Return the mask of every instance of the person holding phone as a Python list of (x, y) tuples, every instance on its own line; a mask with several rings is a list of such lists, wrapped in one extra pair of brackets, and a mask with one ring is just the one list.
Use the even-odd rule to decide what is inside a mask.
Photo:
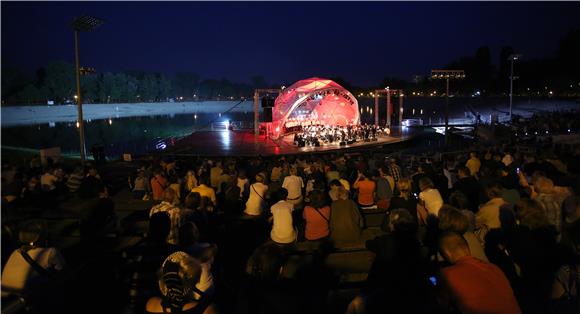
[(358, 171), (358, 176), (356, 180), (353, 185), (354, 189), (358, 190), (357, 202), (359, 206), (364, 207), (369, 207), (375, 205), (375, 200), (374, 202), (375, 197), (376, 183), (369, 178), (364, 172)]

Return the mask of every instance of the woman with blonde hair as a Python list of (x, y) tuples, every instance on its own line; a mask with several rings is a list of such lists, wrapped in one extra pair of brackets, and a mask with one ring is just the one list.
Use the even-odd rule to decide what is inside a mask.
[(415, 195), (411, 194), (411, 180), (407, 178), (401, 178), (397, 183), (397, 187), (401, 195), (392, 197), (388, 212), (390, 212), (395, 209), (406, 209), (417, 222), (417, 199)]

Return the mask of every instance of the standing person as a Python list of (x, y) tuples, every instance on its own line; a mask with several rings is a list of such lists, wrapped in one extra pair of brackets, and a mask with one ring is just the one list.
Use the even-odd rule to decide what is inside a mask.
[(272, 241), (273, 241), (279, 244), (292, 244), (296, 239), (297, 235), (293, 225), (292, 213), (295, 205), (287, 200), (288, 196), (288, 191), (284, 188), (282, 188), (278, 191), (277, 196), (278, 202), (271, 206), (272, 217), (270, 219), (273, 223), (272, 229), (270, 234)]
[(335, 247), (346, 247), (358, 244), (360, 243), (363, 224), (363, 218), (355, 202), (349, 199), (348, 194), (345, 189), (340, 189), (338, 196), (339, 199), (331, 204), (330, 237)]
[(294, 204), (294, 208), (299, 208), (303, 202), (302, 190), (305, 186), (303, 181), (301, 177), (297, 176), (297, 168), (293, 167), (290, 170), (290, 175), (285, 177), (283, 182), (282, 187), (288, 191), (288, 196), (287, 201)]
[(268, 186), (264, 184), (265, 176), (263, 173), (258, 173), (255, 178), (256, 182), (249, 186), (249, 197), (246, 203), (246, 207), (244, 213), (251, 216), (257, 216), (261, 215), (266, 204), (265, 199)]
[(314, 241), (323, 239), (329, 236), (330, 231), (329, 227), (331, 212), (330, 206), (326, 202), (326, 198), (323, 192), (319, 190), (314, 190), (310, 197), (310, 203), (304, 208), (303, 217), (306, 221), (305, 234), (305, 238), (310, 241)]
[(453, 232), (443, 233), (439, 241), (440, 253), (451, 266), (441, 269), (441, 275), (443, 289), (447, 293), (452, 304), (456, 306), (461, 313), (486, 313), (509, 314), (519, 314), (521, 311), (509, 282), (502, 271), (493, 264), (484, 262), (471, 256), (467, 241), (459, 234)]
[(389, 160), (389, 164), (388, 171), (393, 178), (395, 182), (395, 185), (401, 178), (401, 168), (397, 165), (396, 160), (397, 159), (392, 158)]
[(358, 194), (357, 201), (360, 206), (364, 207), (373, 206), (375, 203), (374, 199), (375, 195), (376, 183), (369, 178), (365, 173), (359, 171), (358, 176), (356, 180), (353, 185), (354, 189), (358, 190)]
[(157, 201), (162, 200), (164, 190), (167, 188), (168, 184), (167, 180), (165, 178), (162, 174), (160, 170), (156, 170), (155, 172), (154, 170), (154, 175), (151, 179), (150, 182), (152, 190), (153, 198), (153, 199)]

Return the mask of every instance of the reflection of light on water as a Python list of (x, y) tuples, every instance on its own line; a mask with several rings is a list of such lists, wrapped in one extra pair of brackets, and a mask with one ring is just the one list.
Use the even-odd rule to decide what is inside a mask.
[(223, 131), (219, 132), (220, 134), (220, 139), (223, 146), (226, 150), (232, 149), (231, 148), (231, 140), (232, 142), (231, 136), (231, 132), (227, 131)]

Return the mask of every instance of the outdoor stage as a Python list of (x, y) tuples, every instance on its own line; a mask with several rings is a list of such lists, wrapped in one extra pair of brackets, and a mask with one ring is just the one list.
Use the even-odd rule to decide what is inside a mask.
[(293, 144), (293, 135), (288, 135), (276, 140), (261, 135), (255, 138), (253, 131), (231, 131), (227, 130), (217, 131), (195, 132), (188, 136), (179, 140), (173, 146), (169, 146), (166, 153), (171, 155), (192, 156), (257, 156), (282, 155), (344, 151), (351, 151), (359, 149), (369, 149), (385, 145), (406, 141), (412, 138), (422, 131), (403, 128), (405, 129), (392, 128), (390, 136), (379, 137), (377, 141), (365, 142), (361, 141), (351, 144), (341, 146), (337, 144), (326, 144), (319, 147), (299, 147)]

